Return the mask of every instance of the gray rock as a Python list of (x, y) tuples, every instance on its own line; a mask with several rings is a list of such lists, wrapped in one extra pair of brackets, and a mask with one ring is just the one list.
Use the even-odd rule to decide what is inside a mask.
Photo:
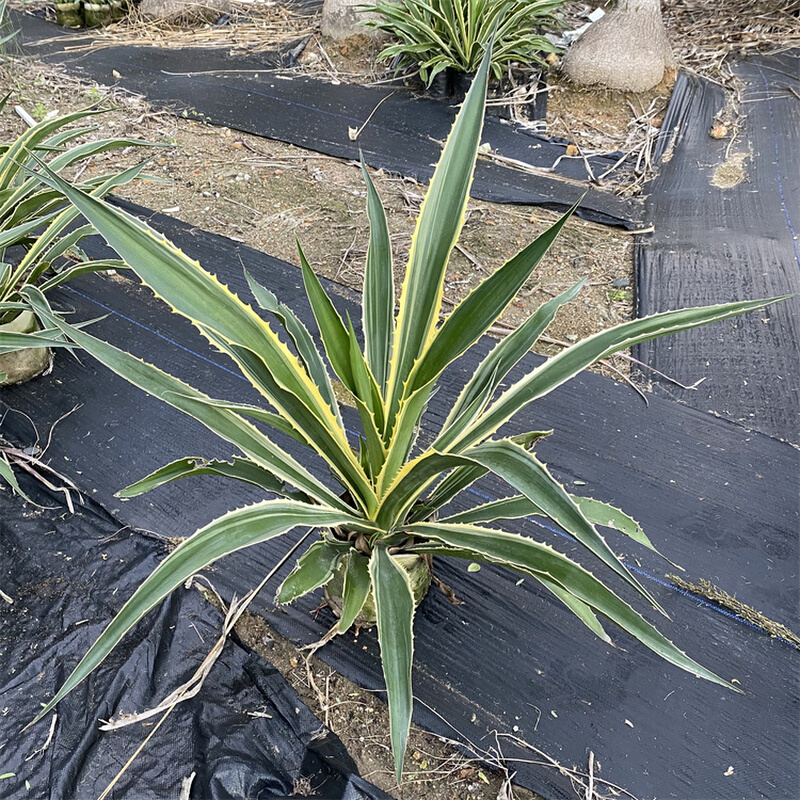
[(321, 31), (324, 36), (340, 41), (356, 35), (377, 39), (382, 37), (381, 32), (359, 24), (367, 19), (377, 19), (381, 17), (374, 13), (363, 11), (361, 6), (371, 4), (374, 0), (324, 0), (321, 19)]

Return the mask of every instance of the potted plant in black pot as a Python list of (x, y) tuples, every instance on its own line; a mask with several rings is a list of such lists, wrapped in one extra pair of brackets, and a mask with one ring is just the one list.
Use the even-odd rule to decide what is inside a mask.
[(462, 102), (484, 55), (489, 37), (496, 28), (490, 66), (493, 77), (499, 81), (509, 63), (544, 65), (543, 54), (554, 52), (554, 45), (541, 34), (560, 25), (553, 13), (563, 4), (562, 0), (378, 0), (377, 4), (365, 7), (377, 17), (365, 20), (363, 24), (388, 35), (391, 40), (378, 56), (379, 61), (391, 61), (398, 71), (406, 67), (414, 68), (431, 96)]

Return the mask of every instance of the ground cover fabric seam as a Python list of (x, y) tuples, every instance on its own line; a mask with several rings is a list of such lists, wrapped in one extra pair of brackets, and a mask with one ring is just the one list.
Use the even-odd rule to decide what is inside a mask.
[[(760, 56), (732, 63), (733, 72), (743, 87), (736, 135), (717, 142), (707, 131), (730, 100), (722, 88), (698, 76), (679, 74), (656, 148), (660, 171), (648, 187), (647, 214), (656, 229), (649, 237), (639, 237), (635, 252), (636, 314), (641, 317), (679, 305), (696, 305), (756, 297), (789, 296), (763, 314), (714, 327), (685, 332), (669, 342), (660, 340), (638, 344), (633, 352), (640, 361), (689, 385), (699, 376), (709, 379), (688, 391), (660, 377), (637, 369), (639, 375), (652, 384), (655, 394), (719, 416), (745, 427), (798, 445), (800, 433), (800, 249), (797, 235), (795, 198), (800, 199), (800, 176), (793, 156), (797, 145), (798, 105), (787, 85), (798, 72), (800, 49), (773, 56)], [(723, 166), (742, 172), (729, 183), (716, 180)], [(769, 69), (787, 78), (768, 75)]]

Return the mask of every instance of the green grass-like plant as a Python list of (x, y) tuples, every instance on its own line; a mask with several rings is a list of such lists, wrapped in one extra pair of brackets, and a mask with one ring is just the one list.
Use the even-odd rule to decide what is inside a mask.
[(499, 79), (507, 63), (516, 62), (524, 64), (543, 63), (539, 54), (552, 52), (556, 49), (538, 30), (558, 27), (553, 13), (563, 4), (562, 0), (379, 0), (376, 4), (364, 9), (380, 16), (363, 21), (365, 25), (388, 34), (395, 41), (386, 46), (378, 56), (378, 61), (390, 61), (399, 56), (398, 69), (410, 65), (417, 68), (423, 81), (428, 85), (437, 74), (448, 68), (465, 73), (475, 73), (483, 58), (490, 35), (496, 30), (490, 65), (495, 77)]
[[(294, 313), (248, 275), (255, 299), (285, 333), (284, 337), (212, 275), (139, 220), (70, 185), (48, 170), (41, 170), (44, 184), (67, 197), (152, 290), (197, 327), (210, 343), (231, 358), (264, 399), (264, 407), (214, 399), (157, 368), (53, 316), (38, 288), (25, 288), (22, 294), (49, 324), (125, 379), (204, 424), (239, 452), (229, 463), (188, 456), (168, 465), (120, 492), (128, 498), (188, 475), (221, 475), (262, 488), (265, 499), (225, 514), (196, 532), (170, 553), (134, 593), (37, 718), (41, 718), (96, 668), (138, 620), (193, 574), (227, 554), (307, 525), (321, 532), (278, 590), (277, 601), (287, 603), (328, 583), (336, 573), (343, 574), (343, 598), (338, 630), (347, 631), (372, 593), (388, 700), (392, 746), (399, 780), (411, 721), (414, 595), (400, 555), (450, 556), (512, 568), (548, 589), (596, 635), (610, 643), (602, 622), (614, 623), (671, 664), (722, 686), (734, 687), (684, 654), (606, 584), (613, 578), (658, 610), (658, 603), (620, 561), (595, 526), (614, 526), (645, 547), (655, 549), (635, 520), (602, 503), (569, 495), (532, 451), (542, 432), (507, 435), (501, 430), (515, 415), (601, 358), (642, 341), (761, 308), (771, 301), (760, 300), (673, 311), (631, 321), (581, 340), (503, 389), (504, 381), (562, 307), (578, 295), (583, 281), (546, 303), (488, 354), (470, 377), (431, 445), (416, 441), (421, 421), (440, 375), (491, 327), (536, 267), (568, 219), (566, 215), (484, 281), (440, 324), (445, 268), (463, 223), (481, 132), (491, 54), (488, 50), (440, 158), (418, 219), (396, 314), (390, 239), (383, 207), (365, 168), (370, 233), (363, 299), (363, 349), (350, 319), (341, 316), (300, 250), (302, 276), (328, 362), (354, 399), (363, 428), (356, 447), (351, 447), (329, 370), (307, 328)], [(502, 520), (545, 516), (569, 533), (604, 574), (603, 580), (545, 543), (502, 530)], [(447, 510), (450, 501), (488, 472), (507, 482), (512, 496), (463, 511)], [(305, 446), (309, 456), (302, 464), (265, 432), (268, 428)], [(326, 471), (339, 485), (335, 490), (317, 476)]]

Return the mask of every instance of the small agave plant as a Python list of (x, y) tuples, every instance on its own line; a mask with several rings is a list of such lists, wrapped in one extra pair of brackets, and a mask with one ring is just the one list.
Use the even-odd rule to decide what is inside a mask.
[[(499, 432), (516, 414), (599, 359), (641, 341), (737, 315), (771, 301), (754, 301), (675, 311), (632, 321), (592, 336), (562, 351), (502, 391), (501, 384), (546, 328), (559, 308), (577, 296), (582, 282), (549, 301), (489, 353), (467, 382), (434, 440), (425, 446), (416, 440), (422, 416), (442, 373), (487, 331), (526, 281), (565, 223), (568, 214), (486, 279), (439, 324), (445, 269), (463, 221), (480, 138), (490, 55), (488, 51), (445, 147), (422, 206), (396, 314), (389, 234), (382, 204), (365, 168), (370, 235), (363, 298), (363, 350), (351, 321), (341, 317), (300, 250), (302, 276), (330, 367), (352, 396), (363, 426), (356, 448), (351, 446), (328, 369), (304, 323), (266, 289), (247, 276), (256, 301), (285, 329), (290, 346), (261, 317), (211, 275), (143, 223), (78, 190), (43, 168), (41, 180), (66, 196), (153, 291), (194, 324), (213, 346), (228, 355), (264, 398), (268, 409), (213, 399), (155, 367), (53, 316), (35, 286), (23, 290), (27, 299), (49, 323), (125, 379), (206, 425), (240, 452), (230, 463), (188, 457), (166, 466), (120, 493), (127, 498), (185, 476), (215, 473), (263, 488), (266, 499), (223, 515), (182, 542), (137, 589), (37, 719), (44, 715), (95, 669), (138, 620), (190, 576), (225, 555), (307, 525), (321, 532), (279, 589), (278, 602), (287, 603), (336, 579), (341, 586), (338, 631), (347, 631), (368, 603), (373, 606), (387, 691), (392, 744), (399, 781), (412, 713), (413, 621), (417, 599), (407, 564), (447, 556), (506, 566), (540, 582), (602, 640), (610, 641), (599, 620), (611, 621), (670, 663), (715, 683), (734, 688), (683, 653), (591, 572), (547, 545), (491, 524), (532, 515), (546, 516), (570, 534), (604, 568), (658, 609), (658, 604), (614, 554), (595, 526), (613, 524), (647, 547), (654, 547), (632, 519), (604, 504), (570, 496), (532, 451), (540, 432), (509, 436)], [(512, 496), (453, 514), (447, 504), (488, 472), (509, 484)], [(269, 428), (308, 447), (307, 465), (295, 459), (263, 431)], [(310, 470), (320, 460), (340, 486), (334, 491)]]
[[(52, 119), (46, 119), (27, 130), (13, 141), (0, 144), (0, 386), (32, 377), (46, 368), (50, 361), (49, 347), (71, 347), (57, 328), (39, 324), (23, 294), (24, 287), (36, 286), (43, 295), (77, 276), (91, 272), (125, 268), (125, 263), (116, 259), (90, 260), (80, 249), (80, 242), (95, 232), (91, 225), (74, 225), (81, 212), (65, 202), (61, 193), (43, 185), (29, 170), (39, 158), (46, 158), (50, 171), (59, 172), (84, 163), (96, 155), (116, 149), (150, 144), (144, 141), (128, 139), (100, 139), (74, 144), (76, 140), (96, 131), (98, 126), (71, 126), (72, 123), (87, 121), (102, 111), (84, 110)], [(99, 198), (136, 178), (145, 166), (141, 164), (117, 173), (96, 175), (81, 182), (80, 188)], [(0, 101), (0, 112), (8, 100), (7, 96)]]

